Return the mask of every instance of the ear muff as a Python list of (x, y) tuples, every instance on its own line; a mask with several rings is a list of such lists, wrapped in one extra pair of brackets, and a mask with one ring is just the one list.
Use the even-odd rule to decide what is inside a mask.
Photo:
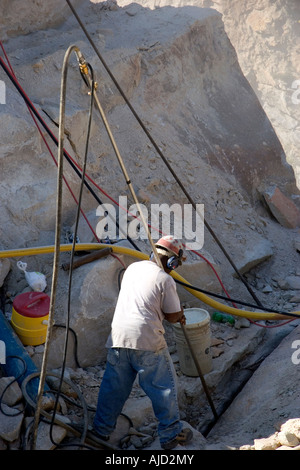
[(176, 269), (179, 265), (180, 264), (181, 264), (180, 260), (181, 259), (176, 256), (173, 256), (169, 258), (167, 262), (167, 268), (172, 270)]
[[(167, 262), (167, 268), (172, 270), (175, 269), (182, 264), (182, 261), (181, 261), (183, 253), (183, 250), (180, 249), (179, 252), (179, 256), (175, 256), (175, 255), (170, 257)], [(152, 251), (149, 258), (149, 259), (151, 262), (154, 258), (154, 254)]]
[(178, 256), (173, 256), (168, 259), (167, 264), (168, 269), (175, 269), (182, 264), (182, 262), (183, 250), (181, 249), (180, 248)]

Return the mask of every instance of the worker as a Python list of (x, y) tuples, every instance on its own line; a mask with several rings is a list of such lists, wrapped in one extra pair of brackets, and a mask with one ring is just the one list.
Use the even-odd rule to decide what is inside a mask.
[(111, 326), (111, 332), (106, 345), (108, 349), (106, 369), (100, 387), (93, 431), (102, 439), (107, 440), (115, 428), (117, 420), (130, 393), (137, 374), (140, 386), (151, 400), (154, 412), (158, 422), (158, 434), (162, 449), (174, 449), (178, 444), (183, 445), (190, 441), (193, 435), (191, 428), (183, 428), (183, 424), (180, 420), (176, 384), (176, 373), (169, 353), (164, 335), (165, 331), (163, 324), (164, 319), (171, 323), (179, 322), (184, 325), (186, 321), (177, 292), (175, 280), (168, 274), (179, 266), (184, 258), (182, 244), (172, 236), (168, 235), (161, 238), (155, 245), (157, 253), (162, 265), (163, 269), (158, 265), (152, 253), (149, 259), (132, 263), (125, 271)]

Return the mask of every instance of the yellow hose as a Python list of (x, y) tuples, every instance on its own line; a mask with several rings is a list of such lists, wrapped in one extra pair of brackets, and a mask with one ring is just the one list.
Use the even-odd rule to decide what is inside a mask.
[[(186, 290), (204, 303), (215, 309), (219, 310), (232, 315), (244, 317), (253, 320), (281, 320), (295, 318), (275, 313), (253, 312), (239, 309), (225, 305), (212, 299), (208, 296), (191, 288), (185, 287)], [(113, 252), (119, 254), (126, 255), (143, 260), (150, 259), (147, 254), (122, 246), (116, 244), (86, 243), (80, 243), (75, 246), (75, 251), (88, 251), (101, 249), (109, 247), (112, 248)], [(54, 253), (54, 246), (42, 246), (44, 247), (25, 248), (10, 250), (0, 251), (0, 258), (6, 258), (21, 257), (42, 254)], [(172, 271), (171, 274), (174, 279), (189, 284), (186, 280), (175, 271)], [(63, 244), (59, 246), (61, 252), (72, 251), (72, 244)], [(294, 315), (300, 315), (299, 310), (294, 312), (290, 312)]]

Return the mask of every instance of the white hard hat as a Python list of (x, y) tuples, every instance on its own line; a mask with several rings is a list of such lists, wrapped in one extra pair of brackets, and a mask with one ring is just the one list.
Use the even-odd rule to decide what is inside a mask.
[(183, 255), (183, 246), (181, 242), (173, 236), (171, 235), (166, 235), (159, 239), (154, 245), (158, 248), (162, 248), (162, 251), (158, 250), (160, 253), (165, 254), (165, 251), (169, 252), (172, 255), (174, 255), (182, 259), (186, 259)]

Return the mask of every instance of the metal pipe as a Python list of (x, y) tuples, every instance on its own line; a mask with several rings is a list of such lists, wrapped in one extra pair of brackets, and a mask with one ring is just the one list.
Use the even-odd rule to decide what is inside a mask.
[(192, 346), (188, 337), (188, 335), (185, 326), (181, 324), (181, 327), (187, 344), (189, 348), (194, 362), (199, 376), (204, 390), (210, 406), (214, 415), (215, 419), (219, 418), (217, 413), (210, 394), (203, 374), (197, 357), (196, 356)]
[[(108, 122), (106, 116), (102, 107), (96, 91), (94, 93), (95, 102), (97, 106), (102, 119), (104, 125), (110, 140), (116, 156), (122, 171), (125, 179), (138, 210), (143, 225), (146, 232), (156, 261), (158, 265), (162, 267), (160, 259), (150, 233), (149, 227), (146, 221), (138, 199), (127, 171), (123, 160), (111, 130)], [(91, 80), (87, 68), (82, 68), (82, 72), (85, 73), (85, 76), (88, 82), (89, 88), (91, 88)], [(82, 65), (84, 65), (82, 61)]]
[(34, 419), (32, 439), (32, 449), (35, 449), (37, 437), (37, 430), (40, 417), (43, 393), (46, 375), (46, 371), (53, 326), (54, 324), (54, 316), (57, 282), (58, 278), (60, 249), (61, 227), (62, 203), (62, 191), (63, 169), (63, 161), (64, 149), (63, 145), (64, 139), (65, 109), (65, 102), (66, 82), (68, 67), (67, 68), (69, 57), (74, 50), (78, 50), (77, 46), (70, 46), (65, 54), (62, 71), (62, 81), (60, 101), (59, 129), (58, 150), (58, 162), (57, 185), (56, 219), (55, 242), (52, 281), (52, 287), (51, 291), (48, 324), (43, 360), (41, 370), (36, 409)]
[[(145, 229), (147, 233), (149, 241), (151, 245), (154, 257), (157, 264), (163, 269), (161, 261), (158, 255), (156, 247), (152, 239), (148, 225), (145, 220), (142, 212), (140, 208), (140, 205), (134, 190), (130, 179), (114, 138), (102, 107), (96, 92), (95, 93), (95, 101), (106, 129), (111, 142), (120, 165), (124, 175), (127, 185), (128, 185), (134, 200), (140, 213), (141, 218)], [(203, 375), (198, 361), (188, 337), (187, 333), (183, 325), (181, 324), (185, 338), (196, 366), (201, 381), (210, 405), (212, 409), (214, 416), (217, 417), (217, 414), (210, 395)], [(90, 78), (87, 70), (86, 77), (88, 80), (90, 87), (91, 85)]]

